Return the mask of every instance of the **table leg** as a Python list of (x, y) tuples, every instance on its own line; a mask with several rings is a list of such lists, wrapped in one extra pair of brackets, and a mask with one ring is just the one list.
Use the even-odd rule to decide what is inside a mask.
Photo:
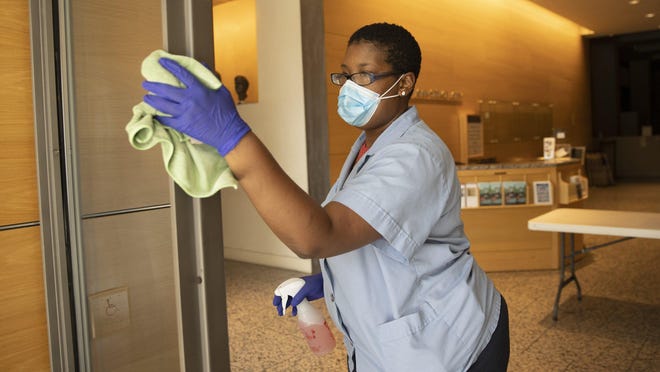
[(571, 249), (571, 254), (570, 258), (571, 270), (571, 275), (576, 284), (577, 288), (577, 297), (578, 301), (581, 301), (581, 288), (578, 280), (575, 273), (575, 244), (574, 233), (570, 233)]
[(553, 308), (553, 320), (558, 320), (558, 308), (561, 292), (564, 286), (564, 271), (565, 251), (564, 234), (563, 232), (559, 234), (560, 242), (560, 258), (559, 279), (559, 283), (557, 292)]
[(570, 265), (571, 276), (565, 280), (565, 234), (567, 233), (561, 232), (559, 236), (560, 240), (560, 257), (559, 280), (559, 284), (553, 308), (553, 320), (558, 320), (558, 308), (562, 289), (572, 281), (575, 281), (578, 293), (578, 300), (581, 300), (581, 289), (575, 273), (575, 258), (574, 235), (572, 232), (570, 236), (571, 244)]

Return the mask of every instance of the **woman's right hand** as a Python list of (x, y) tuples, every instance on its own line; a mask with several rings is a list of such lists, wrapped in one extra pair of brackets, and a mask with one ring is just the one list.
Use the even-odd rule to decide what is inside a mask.
[[(302, 278), (305, 282), (304, 286), (301, 288), (291, 301), (287, 301), (288, 305), (292, 306), (292, 315), (297, 316), (297, 310), (296, 306), (304, 299), (311, 301), (324, 297), (323, 282), (323, 278), (321, 273), (312, 275), (303, 277)], [(273, 297), (273, 304), (277, 309), (278, 315), (282, 316), (284, 312), (281, 305), (281, 297), (276, 295)]]

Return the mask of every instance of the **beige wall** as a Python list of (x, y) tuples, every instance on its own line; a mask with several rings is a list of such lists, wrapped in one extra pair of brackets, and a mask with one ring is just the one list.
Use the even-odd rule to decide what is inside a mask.
[[(259, 97), (258, 103), (243, 104), (237, 107), (241, 115), (266, 145), (290, 177), (303, 189), (307, 191), (307, 165), (302, 67), (302, 52), (300, 22), (300, 0), (256, 0)], [(226, 258), (307, 272), (311, 271), (311, 261), (298, 258), (273, 234), (258, 215), (241, 189), (237, 191), (231, 190), (222, 191), (223, 223), (223, 234)]]
[[(0, 122), (0, 146), (2, 150), (0, 164), (0, 226), (39, 221), (39, 217), (34, 140), (28, 2), (21, 0), (4, 1), (0, 18), (0, 58), (4, 64), (0, 72), (1, 78), (7, 89), (0, 89), (0, 111), (2, 115)], [(48, 345), (41, 245), (39, 227), (30, 227), (0, 231), (0, 351), (0, 371), (46, 371), (50, 369)]]
[(238, 99), (233, 78), (237, 75), (245, 76), (249, 82), (249, 86), (245, 103), (258, 102), (258, 80), (256, 34), (256, 5), (255, 0), (235, 0), (213, 6), (214, 41), (215, 53), (215, 70), (221, 74), (223, 82), (233, 94), (234, 100), (238, 103)]
[[(542, 102), (554, 104), (553, 125), (565, 129), (569, 135), (566, 142), (581, 145), (588, 143), (590, 136), (590, 115), (586, 64), (579, 26), (547, 11), (526, 0), (471, 0), (461, 1), (435, 0), (404, 2), (393, 0), (334, 0), (324, 2), (325, 22), (326, 69), (328, 73), (338, 71), (348, 39), (353, 32), (363, 25), (375, 22), (397, 23), (408, 29), (416, 38), (422, 50), (422, 66), (417, 88), (461, 91), (464, 95), (462, 105), (427, 103), (416, 104), (423, 119), (443, 138), (457, 159), (459, 154), (459, 113), (478, 113), (480, 99), (493, 99), (505, 101)], [(331, 180), (336, 179), (343, 161), (359, 131), (346, 125), (336, 113), (337, 88), (328, 83), (329, 138)], [(540, 154), (540, 146), (501, 145), (493, 150), (501, 159)]]

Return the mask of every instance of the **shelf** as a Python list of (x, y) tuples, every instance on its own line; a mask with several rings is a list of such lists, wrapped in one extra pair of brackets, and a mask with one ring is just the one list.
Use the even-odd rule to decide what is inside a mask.
[(569, 183), (565, 181), (560, 177), (558, 177), (559, 189), (559, 204), (566, 205), (574, 203), (588, 198), (588, 189), (589, 187), (587, 178), (581, 175), (573, 175)]
[[(503, 180), (503, 175), (497, 175), (497, 181), (476, 182), (472, 182), (461, 184), (463, 199), (461, 209), (485, 209), (508, 208), (545, 207), (553, 203), (534, 203), (534, 192), (527, 175), (523, 175), (519, 178), (516, 176), (507, 180)], [(525, 202), (508, 204), (506, 200), (520, 200)], [(499, 203), (490, 204), (482, 203), (485, 200), (499, 201)], [(542, 178), (550, 178), (545, 173)], [(477, 176), (473, 179), (477, 180)]]

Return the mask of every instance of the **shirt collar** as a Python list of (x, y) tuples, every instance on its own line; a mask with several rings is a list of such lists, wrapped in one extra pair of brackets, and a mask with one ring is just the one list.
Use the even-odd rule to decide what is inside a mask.
[(343, 185), (349, 175), (355, 173), (360, 170), (366, 161), (377, 151), (399, 138), (412, 126), (420, 121), (417, 110), (415, 106), (411, 106), (406, 111), (393, 121), (385, 131), (378, 137), (374, 143), (357, 163), (353, 164), (361, 146), (364, 143), (366, 135), (363, 131), (353, 145), (349, 154), (343, 166), (338, 179), (342, 185)]
[[(394, 141), (402, 136), (408, 129), (419, 121), (418, 111), (415, 106), (411, 106), (406, 111), (393, 121), (385, 131), (378, 137), (374, 143), (366, 153), (365, 155), (370, 155)], [(364, 139), (364, 132), (358, 141), (358, 149)]]

